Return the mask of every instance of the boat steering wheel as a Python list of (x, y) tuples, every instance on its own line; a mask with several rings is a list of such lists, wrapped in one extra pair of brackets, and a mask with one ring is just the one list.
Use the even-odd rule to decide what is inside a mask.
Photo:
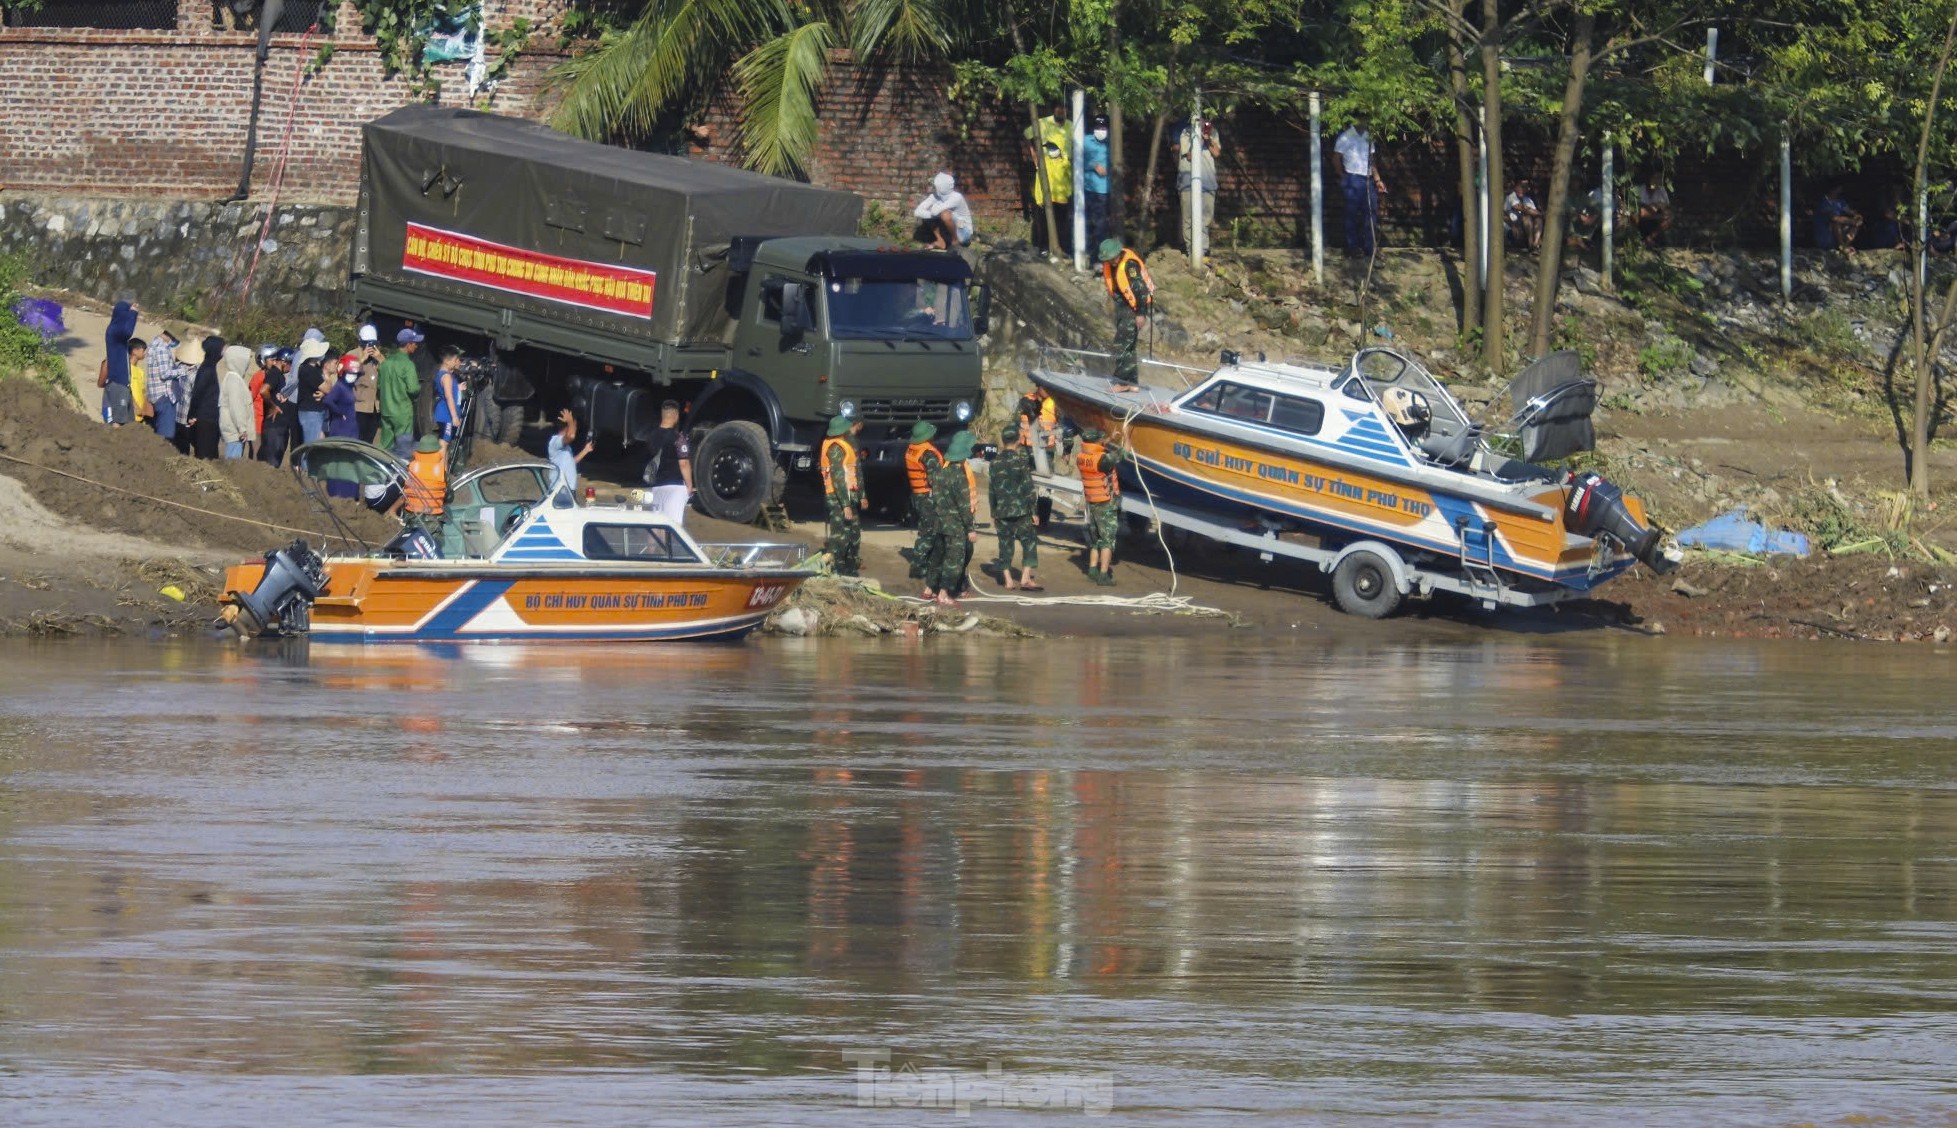
[(527, 516), (529, 511), (529, 506), (524, 504), (518, 504), (513, 506), (499, 531), (501, 535), (506, 536), (519, 526)]

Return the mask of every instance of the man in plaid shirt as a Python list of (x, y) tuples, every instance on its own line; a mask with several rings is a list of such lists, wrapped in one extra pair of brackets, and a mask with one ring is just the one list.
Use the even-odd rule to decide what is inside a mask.
[(178, 342), (174, 335), (165, 329), (149, 343), (145, 369), (147, 399), (152, 409), (151, 423), (157, 435), (174, 442), (183, 395), (183, 375), (175, 359), (174, 350)]

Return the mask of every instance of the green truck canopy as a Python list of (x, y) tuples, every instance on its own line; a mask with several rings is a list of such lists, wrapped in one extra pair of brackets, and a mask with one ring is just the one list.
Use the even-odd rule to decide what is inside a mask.
[(530, 121), (476, 111), (413, 104), (365, 125), (359, 218), (352, 258), (352, 273), (449, 298), (508, 308), (673, 345), (720, 342), (727, 322), (728, 245), (735, 237), (855, 236), (863, 203), (858, 197), (730, 167), (582, 141)]

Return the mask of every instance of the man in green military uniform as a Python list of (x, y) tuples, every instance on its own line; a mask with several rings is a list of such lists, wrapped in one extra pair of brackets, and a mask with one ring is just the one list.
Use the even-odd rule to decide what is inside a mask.
[(1097, 428), (1088, 428), (1082, 435), (1081, 449), (1077, 458), (1087, 506), (1088, 577), (1098, 585), (1113, 587), (1112, 554), (1117, 537), (1120, 512), (1118, 469), (1123, 457), (1122, 449)]
[(1118, 386), (1135, 386), (1139, 379), (1138, 345), (1141, 328), (1152, 311), (1154, 288), (1145, 263), (1139, 254), (1124, 247), (1120, 240), (1111, 238), (1101, 242), (1099, 249), (1104, 285), (1115, 303), (1114, 318), (1116, 356), (1112, 374), (1113, 382)]
[(935, 589), (926, 577), (926, 562), (930, 558), (937, 535), (930, 489), (931, 476), (943, 463), (943, 457), (932, 443), (936, 433), (936, 425), (920, 420), (914, 424), (905, 456), (906, 470), (911, 493), (911, 516), (916, 529), (916, 536), (911, 555), (910, 578), (923, 582), (922, 599), (935, 599)]
[[(1033, 479), (1032, 451), (1018, 424), (1009, 424), (1001, 433), (1001, 450), (991, 464), (989, 472), (989, 504), (998, 539), (998, 556), (995, 562), (1005, 589), (1043, 591), (1032, 570), (1038, 565), (1038, 537), (1034, 524), (1036, 495)], [(1021, 564), (1017, 579), (1012, 571), (1016, 545), (1020, 548)]]
[(861, 525), (860, 517), (864, 499), (854, 438), (861, 429), (861, 422), (845, 415), (837, 415), (830, 419), (820, 455), (827, 505), (827, 549), (835, 574), (854, 577), (860, 570)]
[(962, 588), (972, 547), (976, 542), (974, 503), (967, 463), (975, 445), (970, 431), (962, 431), (953, 437), (944, 455), (945, 463), (933, 472), (931, 495), (938, 538), (925, 582), (935, 589), (935, 601), (942, 605), (953, 605), (954, 595)]

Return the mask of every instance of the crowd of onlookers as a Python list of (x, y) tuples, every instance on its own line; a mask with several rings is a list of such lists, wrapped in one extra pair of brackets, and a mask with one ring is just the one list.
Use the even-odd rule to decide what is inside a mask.
[[(127, 295), (115, 305), (105, 337), (106, 354), (97, 374), (104, 421), (113, 426), (146, 425), (184, 454), (204, 459), (256, 459), (277, 466), (297, 447), (327, 437), (356, 438), (410, 458), (416, 445), (416, 406), (423, 389), (415, 358), (426, 338), (414, 328), (399, 329), (386, 349), (374, 324), (361, 325), (345, 350), (337, 349), (319, 328), (308, 328), (296, 343), (269, 342), (246, 346), (216, 334), (182, 339), (166, 328), (146, 341), (137, 333), (138, 308)], [(451, 439), (462, 422), (466, 385), (460, 373), (460, 350), (450, 347), (441, 351), (433, 375), (433, 421), (441, 442)]]

